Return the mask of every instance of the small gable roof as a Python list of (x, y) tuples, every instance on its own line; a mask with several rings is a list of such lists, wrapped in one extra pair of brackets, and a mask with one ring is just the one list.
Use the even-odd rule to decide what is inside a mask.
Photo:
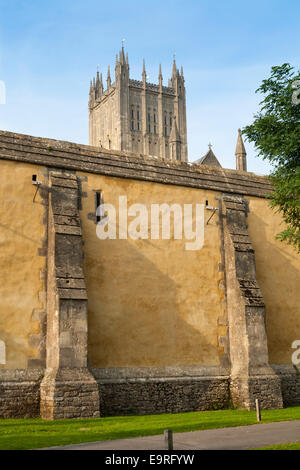
[(210, 148), (206, 154), (201, 158), (194, 162), (195, 163), (201, 165), (207, 165), (215, 167), (221, 167), (221, 165), (211, 148)]

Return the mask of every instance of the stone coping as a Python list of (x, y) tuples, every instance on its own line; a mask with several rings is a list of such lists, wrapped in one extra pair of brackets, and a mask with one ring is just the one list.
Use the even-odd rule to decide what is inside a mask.
[(151, 379), (186, 378), (209, 377), (217, 377), (221, 376), (228, 377), (231, 372), (227, 369), (217, 366), (187, 366), (183, 367), (177, 366), (172, 367), (126, 367), (104, 368), (91, 368), (91, 370), (96, 379), (104, 380), (117, 379)]
[(0, 130), (0, 159), (23, 162), (45, 166), (51, 168), (56, 168), (93, 173), (109, 176), (133, 179), (189, 187), (205, 189), (228, 193), (262, 197), (266, 197), (272, 188), (268, 177), (256, 175), (252, 173), (182, 162), (176, 162), (165, 159), (157, 158), (111, 150), (63, 141), (20, 134)]
[[(156, 379), (181, 378), (186, 379), (208, 378), (228, 378), (230, 375), (230, 370), (219, 366), (175, 366), (171, 367), (122, 367), (100, 368), (88, 368), (97, 380), (113, 380), (136, 379)], [(41, 368), (31, 368), (27, 369), (0, 369), (0, 381), (36, 381), (41, 380), (45, 373), (45, 369)], [(272, 369), (279, 375), (300, 375), (300, 367), (298, 371), (293, 365), (287, 364), (271, 364)], [(69, 368), (70, 378), (72, 377), (72, 369)]]

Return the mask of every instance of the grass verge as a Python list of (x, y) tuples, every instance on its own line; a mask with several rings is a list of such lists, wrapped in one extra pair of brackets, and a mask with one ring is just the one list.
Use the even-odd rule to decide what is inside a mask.
[(300, 442), (296, 442), (294, 443), (288, 443), (284, 444), (276, 445), (271, 446), (258, 449), (255, 450), (300, 450)]
[[(107, 417), (95, 419), (86, 419), (47, 421), (39, 419), (0, 419), (0, 449), (13, 450), (31, 449), (104, 440), (110, 440), (123, 438), (162, 434), (165, 429), (169, 428), (176, 432), (181, 432), (257, 424), (255, 411), (235, 410), (224, 410), (140, 416)], [(262, 411), (262, 422), (265, 423), (300, 419), (300, 407), (291, 407), (283, 409)]]

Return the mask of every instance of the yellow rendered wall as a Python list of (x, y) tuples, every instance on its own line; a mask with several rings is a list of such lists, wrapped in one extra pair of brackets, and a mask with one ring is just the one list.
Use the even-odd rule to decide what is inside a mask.
[(250, 198), (250, 211), (248, 219), (250, 237), (255, 251), (257, 278), (260, 287), (266, 304), (267, 331), (270, 363), (275, 364), (292, 364), (291, 355), (295, 350), (291, 348), (293, 341), (300, 340), (300, 255), (290, 246), (275, 239), (276, 234), (283, 229), (280, 215), (270, 208), (268, 200), (257, 198)]
[[(84, 265), (89, 301), (89, 356), (92, 367), (218, 365), (224, 350), (218, 346), (218, 336), (226, 336), (226, 328), (217, 321), (225, 317), (223, 273), (219, 271), (221, 240), (217, 214), (205, 228), (204, 247), (198, 251), (185, 251), (185, 240), (99, 240), (96, 235), (96, 225), (87, 216), (95, 212), (94, 190), (103, 190), (104, 202), (118, 205), (118, 196), (127, 195), (129, 206), (134, 203), (144, 203), (149, 209), (151, 203), (205, 204), (216, 205), (217, 192), (81, 173), (77, 174), (83, 177), (82, 190), (88, 196), (82, 198), (81, 218), (83, 229), (85, 258)], [(30, 336), (40, 334), (40, 325), (36, 311), (44, 308), (41, 297), (45, 288), (40, 272), (46, 268), (46, 258), (37, 254), (47, 231), (43, 219), (45, 210), (39, 194), (33, 204), (35, 188), (31, 183), (31, 174), (38, 174), (38, 180), (45, 180), (37, 166), (20, 163), (0, 161), (0, 340), (6, 344), (6, 364), (0, 364), (0, 369), (26, 368), (28, 359), (40, 358), (38, 348), (30, 346)], [(266, 303), (268, 343), (271, 364), (291, 364), (292, 342), (300, 339), (300, 258), (291, 246), (274, 239), (280, 228), (280, 216), (270, 209), (267, 200), (249, 196), (250, 210), (248, 218), (249, 232), (256, 256), (257, 278)], [(212, 213), (206, 210), (206, 220)]]
[(38, 174), (38, 167), (20, 163), (8, 162), (1, 160), (0, 165), (0, 340), (5, 342), (6, 348), (6, 364), (0, 364), (0, 369), (14, 369), (27, 368), (27, 360), (40, 357), (38, 349), (29, 346), (29, 336), (40, 333), (40, 325), (33, 314), (33, 309), (42, 309), (43, 305), (39, 299), (39, 292), (44, 290), (43, 282), (40, 278), (40, 271), (46, 267), (46, 258), (38, 255), (38, 249), (43, 245), (41, 240), (45, 235), (45, 225), (43, 225), (44, 206), (42, 206), (39, 194), (34, 204), (33, 201), (35, 188), (31, 183), (32, 174)]
[[(85, 260), (84, 264), (88, 295), (89, 317), (89, 341), (88, 346), (90, 363), (92, 367), (219, 365), (224, 351), (218, 345), (218, 336), (227, 334), (224, 326), (218, 326), (218, 318), (224, 318), (224, 298), (223, 273), (218, 270), (221, 262), (220, 246), (221, 242), (217, 215), (205, 229), (205, 238), (204, 247), (198, 251), (186, 251), (184, 245), (187, 240), (108, 240), (99, 240), (96, 235), (96, 225), (87, 215), (95, 213), (94, 190), (102, 190), (105, 203), (118, 205), (118, 196), (127, 195), (129, 206), (134, 203), (146, 204), (149, 209), (151, 203), (205, 204), (206, 199), (210, 205), (216, 205), (216, 192), (125, 179), (121, 179), (89, 174), (88, 181), (82, 181), (82, 191), (88, 195), (82, 201), (81, 217), (83, 228)], [(211, 215), (211, 211), (205, 211), (206, 219)]]

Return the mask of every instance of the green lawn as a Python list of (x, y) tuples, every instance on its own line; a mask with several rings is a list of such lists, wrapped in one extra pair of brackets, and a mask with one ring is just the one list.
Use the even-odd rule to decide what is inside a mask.
[(256, 450), (300, 450), (300, 442), (295, 442), (297, 443), (289, 443), (277, 445), (267, 447), (259, 449)]
[[(175, 432), (180, 432), (256, 424), (256, 412), (244, 410), (219, 410), (215, 411), (192, 412), (188, 413), (138, 416), (112, 417), (93, 419), (86, 419), (47, 421), (39, 419), (0, 419), (0, 449), (29, 449), (104, 440), (160, 434), (168, 427)], [(291, 407), (278, 410), (268, 410), (262, 411), (262, 423), (270, 422), (300, 419), (300, 407)]]

